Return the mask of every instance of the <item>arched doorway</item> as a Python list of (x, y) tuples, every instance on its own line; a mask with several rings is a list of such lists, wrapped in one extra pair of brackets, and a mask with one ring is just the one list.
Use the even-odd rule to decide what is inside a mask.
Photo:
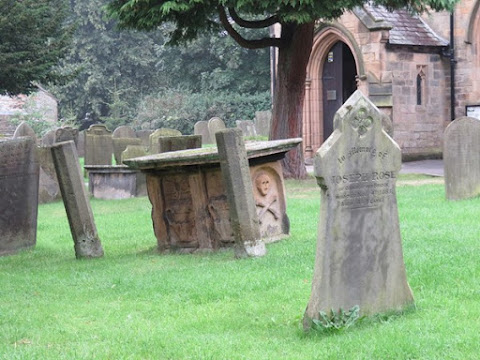
[(356, 83), (357, 71), (354, 57), (348, 46), (343, 41), (337, 41), (330, 49), (327, 53), (323, 62), (322, 77), (323, 121), (323, 138), (324, 142), (330, 136), (333, 131), (333, 119), (336, 112), (353, 93), (357, 88)]

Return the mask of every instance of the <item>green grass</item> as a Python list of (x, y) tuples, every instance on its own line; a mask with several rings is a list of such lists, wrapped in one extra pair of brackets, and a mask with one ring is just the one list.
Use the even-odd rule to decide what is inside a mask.
[(262, 258), (234, 260), (232, 250), (209, 254), (185, 255), (157, 255), (154, 250), (155, 244), (150, 217), (150, 204), (146, 198), (111, 201), (92, 200), (96, 223), (105, 252), (105, 258), (92, 260), (76, 260), (63, 203), (40, 205), (37, 245), (35, 249), (0, 259), (0, 359), (477, 359), (480, 329), (480, 199), (446, 203), (442, 185), (404, 186), (398, 188), (398, 201), (407, 273), (416, 301), (417, 309), (401, 315), (379, 316), (362, 321), (346, 331), (336, 334), (304, 333), (301, 326), (302, 315), (309, 298), (315, 252), (317, 219), (320, 197), (314, 179), (304, 182), (288, 181), (287, 188), (291, 235), (289, 239), (268, 246), (268, 255)]

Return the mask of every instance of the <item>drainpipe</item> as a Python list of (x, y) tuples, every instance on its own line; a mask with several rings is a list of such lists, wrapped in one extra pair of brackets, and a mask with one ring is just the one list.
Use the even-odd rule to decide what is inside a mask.
[(451, 121), (455, 120), (455, 96), (456, 98), (455, 91), (455, 66), (456, 64), (455, 55), (454, 22), (454, 9), (450, 14), (450, 36), (449, 53), (451, 77), (450, 91), (451, 99)]

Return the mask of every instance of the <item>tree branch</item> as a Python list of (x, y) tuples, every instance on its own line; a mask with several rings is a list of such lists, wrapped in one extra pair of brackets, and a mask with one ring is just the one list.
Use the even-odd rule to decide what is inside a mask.
[(250, 40), (246, 39), (239, 34), (233, 27), (230, 23), (228, 19), (227, 15), (223, 6), (218, 6), (217, 9), (218, 9), (220, 21), (223, 26), (229, 35), (241, 46), (245, 48), (252, 49), (256, 49), (270, 47), (282, 47), (283, 43), (282, 39), (278, 38), (270, 38), (270, 37), (259, 39), (254, 40)]
[(272, 16), (268, 18), (262, 20), (252, 21), (248, 21), (240, 17), (233, 7), (229, 7), (231, 8), (228, 8), (230, 16), (235, 22), (237, 24), (242, 27), (247, 28), (257, 29), (261, 28), (265, 28), (275, 24), (279, 22), (279, 20), (277, 16)]

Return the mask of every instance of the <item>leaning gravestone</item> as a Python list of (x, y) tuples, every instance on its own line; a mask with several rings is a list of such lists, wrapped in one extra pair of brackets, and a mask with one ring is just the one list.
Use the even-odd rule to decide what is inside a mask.
[(30, 137), (20, 137), (15, 139), (0, 139), (0, 255), (10, 254), (20, 249), (34, 246), (36, 242), (38, 201), (39, 167), (36, 156), (36, 148), (34, 140)]
[(212, 117), (208, 122), (208, 128), (211, 140), (212, 139), (216, 139), (216, 132), (226, 129), (225, 122), (224, 124), (223, 120), (218, 117)]
[(258, 216), (253, 195), (253, 188), (245, 146), (241, 129), (227, 129), (216, 132), (216, 139), (222, 174), (228, 202), (231, 226), (235, 241), (235, 257), (256, 256), (264, 256), (266, 252), (265, 244), (261, 239)]
[(38, 141), (37, 137), (33, 129), (24, 121), (22, 121), (18, 126), (15, 131), (13, 137), (14, 138), (22, 137), (26, 136), (30, 137), (34, 140), (36, 145)]
[(194, 126), (194, 135), (201, 135), (202, 139), (202, 144), (211, 144), (215, 141), (212, 141), (208, 128), (208, 122), (204, 121), (198, 121)]
[(449, 200), (457, 200), (470, 198), (480, 195), (480, 164), (479, 160), (480, 148), (480, 120), (475, 118), (467, 117), (462, 117), (455, 120), (446, 128), (444, 136), (444, 148), (443, 155), (445, 176), (446, 198)]
[(74, 141), (69, 141), (55, 144), (51, 149), (57, 174), (62, 195), (73, 239), (76, 258), (91, 258), (103, 256), (103, 249), (97, 231), (88, 197), (86, 192)]
[(366, 315), (393, 310), (399, 310), (413, 303), (413, 296), (407, 281), (403, 258), (395, 188), (396, 177), (401, 167), (401, 150), (382, 128), (380, 112), (360, 91), (356, 91), (338, 111), (334, 119), (334, 131), (317, 152), (314, 161), (315, 175), (321, 190), (321, 205), (318, 231), (317, 254), (315, 262), (311, 296), (304, 316), (304, 328), (309, 329), (313, 319), (318, 319), (320, 310), (327, 313), (341, 309), (348, 310), (358, 305), (361, 313)]
[(255, 126), (257, 134), (258, 135), (265, 136), (269, 136), (271, 121), (272, 115), (271, 111), (257, 111), (255, 114)]
[(175, 136), (161, 137), (158, 139), (159, 143), (159, 152), (162, 153), (166, 152), (184, 150), (188, 149), (201, 148), (202, 143), (201, 142), (201, 135), (184, 135), (182, 136)]
[(181, 132), (175, 129), (163, 128), (162, 128), (155, 130), (149, 137), (149, 153), (151, 154), (155, 154), (160, 153), (160, 147), (158, 139), (161, 137), (170, 136), (168, 137), (175, 136), (182, 136)]
[(40, 145), (45, 147), (46, 146), (50, 146), (54, 144), (56, 140), (56, 130), (50, 130), (42, 137)]
[(112, 160), (113, 148), (111, 132), (103, 125), (99, 124), (91, 125), (85, 134), (85, 158), (84, 165), (112, 165)]
[(61, 199), (61, 195), (60, 190), (52, 157), (50, 147), (47, 146), (37, 147), (37, 153), (39, 165), (40, 165), (38, 198), (39, 203), (42, 204), (52, 202)]

